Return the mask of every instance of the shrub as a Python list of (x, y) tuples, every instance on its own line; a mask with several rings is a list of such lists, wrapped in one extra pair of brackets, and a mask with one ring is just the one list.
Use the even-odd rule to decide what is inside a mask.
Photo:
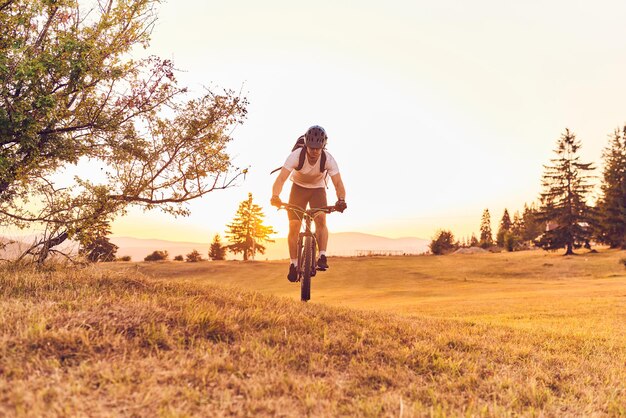
[(506, 251), (511, 252), (515, 250), (518, 245), (518, 237), (511, 233), (505, 233), (504, 236), (504, 247)]
[(174, 257), (174, 261), (184, 261), (184, 257), (182, 255), (178, 255)]
[(186, 261), (189, 262), (195, 262), (202, 261), (202, 258), (200, 254), (197, 250), (194, 249), (192, 252), (186, 255)]
[(446, 254), (453, 251), (458, 247), (456, 243), (453, 235), (451, 231), (443, 230), (439, 230), (429, 245), (430, 249), (433, 254), (438, 255)]
[(131, 256), (127, 255), (119, 257), (118, 256), (117, 261), (131, 261)]
[(116, 260), (116, 252), (119, 247), (110, 242), (109, 238), (105, 236), (99, 236), (95, 238), (83, 237), (87, 242), (80, 250), (79, 252), (86, 257), (89, 262), (112, 262)]
[(152, 253), (144, 258), (144, 261), (156, 261), (165, 260), (167, 259), (169, 255), (167, 251), (161, 251), (157, 250)]

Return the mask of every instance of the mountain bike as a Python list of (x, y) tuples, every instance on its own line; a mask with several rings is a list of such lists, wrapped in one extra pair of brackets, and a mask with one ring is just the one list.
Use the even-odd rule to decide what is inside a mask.
[(331, 213), (338, 210), (333, 206), (329, 206), (304, 210), (297, 206), (283, 203), (278, 209), (294, 210), (300, 216), (300, 220), (304, 220), (304, 225), (303, 229), (299, 234), (297, 250), (298, 262), (297, 261), (298, 279), (301, 285), (301, 301), (305, 302), (310, 300), (311, 277), (315, 276), (317, 271), (316, 262), (316, 256), (318, 247), (315, 233), (311, 231), (311, 224), (315, 217), (319, 213)]

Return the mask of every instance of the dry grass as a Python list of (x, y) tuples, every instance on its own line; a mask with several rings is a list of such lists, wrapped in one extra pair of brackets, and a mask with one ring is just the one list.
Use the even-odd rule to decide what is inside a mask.
[[(0, 270), (0, 415), (13, 416), (391, 416), (581, 416), (626, 416), (626, 276), (619, 260), (625, 253), (607, 251), (597, 254), (568, 258), (541, 253), (466, 255), (439, 257), (332, 259), (331, 271), (314, 278), (313, 299), (324, 303), (303, 304), (286, 298), (242, 289), (244, 287), (297, 298), (297, 288), (286, 281), (284, 263), (202, 263), (116, 264), (113, 270), (58, 271), (40, 272), (20, 270)], [(215, 286), (219, 282), (236, 286)]]

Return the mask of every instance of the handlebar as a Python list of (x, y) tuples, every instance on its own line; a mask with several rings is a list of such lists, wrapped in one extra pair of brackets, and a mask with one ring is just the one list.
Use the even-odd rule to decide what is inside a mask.
[(317, 212), (330, 213), (334, 212), (339, 211), (335, 206), (328, 206), (317, 208), (312, 208), (304, 210), (298, 206), (282, 202), (279, 206), (275, 206), (279, 209), (293, 210), (299, 212), (303, 214), (307, 214), (310, 216), (314, 216)]

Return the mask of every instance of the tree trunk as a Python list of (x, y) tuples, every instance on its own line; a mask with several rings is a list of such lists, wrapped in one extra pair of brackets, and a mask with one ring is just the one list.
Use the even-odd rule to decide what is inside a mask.
[(68, 237), (68, 232), (66, 231), (53, 238), (50, 238), (43, 243), (43, 246), (39, 254), (38, 260), (38, 264), (43, 264), (48, 257), (52, 248), (59, 245), (65, 241)]
[(573, 247), (572, 243), (567, 243), (567, 249), (565, 254), (563, 255), (574, 255), (573, 248)]

